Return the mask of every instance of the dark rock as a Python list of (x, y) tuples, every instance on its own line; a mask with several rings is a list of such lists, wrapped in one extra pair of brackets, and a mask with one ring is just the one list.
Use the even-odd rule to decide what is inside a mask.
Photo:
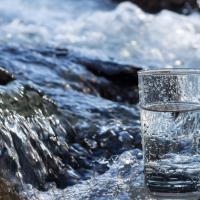
[[(5, 47), (0, 50), (5, 53), (0, 56), (2, 59), (0, 62), (3, 65), (15, 74), (16, 78), (22, 79), (30, 82), (30, 73), (32, 74), (33, 82), (41, 87), (45, 88), (45, 93), (47, 92), (47, 88), (57, 88), (65, 91), (71, 89), (86, 94), (91, 94), (96, 96), (100, 96), (106, 99), (112, 100), (117, 102), (134, 103), (138, 103), (137, 71), (141, 69), (140, 67), (108, 61), (103, 61), (95, 59), (90, 59), (79, 55), (66, 49), (56, 49), (45, 47), (47, 48), (42, 47), (38, 49), (31, 49), (27, 50), (11, 47)], [(10, 56), (14, 58), (13, 63), (3, 62), (3, 56), (8, 57)], [(25, 71), (20, 68), (20, 65), (24, 65), (25, 62), (28, 67)], [(62, 57), (57, 55), (62, 51)], [(39, 71), (33, 71), (39, 67)], [(46, 72), (49, 77), (45, 76)], [(17, 71), (13, 70), (17, 67)], [(44, 75), (46, 78), (43, 80)]]
[[(1, 63), (4, 57), (11, 57), (12, 63), (6, 62), (5, 67), (15, 75), (20, 81), (16, 80), (0, 88), (0, 128), (1, 132), (0, 137), (0, 153), (1, 158), (0, 163), (0, 175), (6, 179), (18, 184), (27, 183), (41, 190), (47, 190), (51, 183), (55, 183), (57, 187), (61, 188), (78, 183), (96, 174), (103, 174), (108, 168), (108, 162), (100, 162), (101, 159), (111, 159), (113, 155), (117, 155), (126, 150), (136, 146), (135, 139), (138, 133), (138, 109), (115, 102), (106, 99), (115, 99), (113, 100), (129, 103), (137, 101), (137, 69), (133, 66), (121, 65), (116, 63), (100, 61), (83, 58), (77, 59), (78, 56), (64, 49), (42, 48), (38, 50), (34, 49), (25, 50), (12, 47), (12, 48), (5, 48), (1, 56)], [(130, 93), (126, 88), (135, 88), (135, 91)], [(112, 98), (115, 96), (120, 96), (120, 100)], [(25, 62), (25, 66), (22, 71), (21, 67)], [(35, 70), (39, 65), (41, 70)], [(116, 78), (122, 73), (122, 77)], [(120, 92), (123, 87), (124, 93)], [(104, 90), (104, 95), (100, 92)], [(110, 70), (106, 71), (107, 66)]]
[[(168, 9), (177, 12), (186, 14), (190, 13), (195, 10), (199, 10), (198, 0), (159, 0), (161, 1), (153, 0), (150, 1), (146, 0), (129, 0), (132, 2), (142, 8), (144, 11), (152, 13), (156, 13), (162, 10), (163, 9)], [(114, 0), (112, 1), (121, 2), (125, 0), (123, 0)]]
[(24, 199), (17, 194), (15, 186), (4, 179), (1, 178), (0, 181), (0, 200), (21, 200)]
[(100, 81), (90, 81), (91, 85), (93, 85), (99, 92), (101, 96), (107, 99), (114, 100), (112, 101), (125, 102), (134, 103), (138, 102), (138, 95), (137, 86), (138, 84), (137, 71), (142, 69), (139, 67), (116, 63), (115, 62), (107, 61), (96, 60), (85, 58), (77, 58), (76, 62), (82, 65), (83, 65), (90, 71), (100, 78), (98, 80)]
[(113, 82), (117, 83), (116, 84), (128, 86), (136, 86), (138, 82), (137, 71), (142, 69), (139, 67), (129, 65), (121, 64), (120, 64), (108, 61), (94, 60), (85, 58), (83, 59), (79, 58), (77, 62), (87, 67), (88, 70), (92, 72), (98, 76), (102, 76)]
[[(24, 87), (16, 82), (13, 83), (1, 88), (0, 95), (1, 102), (0, 107), (0, 119), (1, 135), (0, 146), (1, 150), (0, 169), (0, 175), (8, 180), (18, 183), (22, 182), (29, 183), (40, 189), (45, 189), (45, 184), (47, 180), (56, 182), (58, 186), (65, 186), (72, 182), (73, 176), (67, 176), (72, 172), (65, 173), (66, 176), (63, 175), (63, 168), (67, 165), (73, 165), (74, 160), (77, 160), (68, 151), (70, 142), (72, 142), (75, 135), (75, 132), (68, 121), (63, 117), (54, 104), (37, 91), (28, 87)], [(84, 151), (79, 146), (79, 151), (76, 153), (80, 154), (80, 150)]]
[(0, 67), (0, 85), (5, 85), (14, 80), (15, 80), (14, 76), (7, 71), (3, 68)]

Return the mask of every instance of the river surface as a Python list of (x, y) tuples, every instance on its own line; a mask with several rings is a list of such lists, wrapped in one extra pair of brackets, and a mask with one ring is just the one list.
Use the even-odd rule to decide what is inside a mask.
[(77, 1), (69, 0), (14, 0), (10, 1), (1, 0), (0, 9), (0, 64), (1, 68), (0, 73), (0, 128), (1, 132), (0, 149), (0, 176), (15, 185), (16, 189), (24, 198), (45, 200), (66, 199), (74, 200), (83, 199), (101, 200), (130, 199), (157, 199), (150, 196), (144, 187), (139, 112), (138, 106), (137, 71), (142, 68), (185, 67), (199, 67), (200, 59), (200, 17), (198, 13), (187, 16), (181, 15), (165, 10), (157, 14), (147, 14), (135, 5), (128, 2), (116, 4), (107, 0), (99, 1), (81, 0)]

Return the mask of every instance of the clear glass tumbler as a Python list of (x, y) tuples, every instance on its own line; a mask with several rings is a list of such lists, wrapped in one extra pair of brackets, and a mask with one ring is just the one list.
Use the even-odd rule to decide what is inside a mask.
[(200, 70), (194, 69), (164, 69), (160, 70), (143, 70), (138, 72), (139, 82), (139, 91), (141, 114), (141, 124), (143, 143), (144, 160), (145, 180), (147, 186), (151, 191), (161, 193), (169, 193), (173, 194), (178, 193), (192, 193), (200, 191)]

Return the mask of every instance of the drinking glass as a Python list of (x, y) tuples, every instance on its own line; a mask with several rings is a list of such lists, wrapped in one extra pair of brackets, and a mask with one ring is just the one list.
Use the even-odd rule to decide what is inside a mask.
[(160, 195), (187, 194), (191, 193), (199, 194), (200, 188), (200, 70), (196, 69), (180, 69), (174, 69), (143, 70), (138, 72), (139, 86), (139, 92), (141, 115), (141, 125), (143, 145), (145, 182), (147, 187), (150, 191), (159, 193)]

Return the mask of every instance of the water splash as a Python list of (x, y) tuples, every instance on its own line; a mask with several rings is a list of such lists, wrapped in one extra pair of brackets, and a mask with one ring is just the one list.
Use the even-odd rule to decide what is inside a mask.
[[(131, 3), (122, 3), (117, 6), (105, 0), (100, 2), (98, 1), (81, 1), (75, 2), (70, 0), (66, 1), (46, 1), (48, 0), (30, 2), (19, 0), (14, 0), (11, 7), (7, 1), (2, 2), (0, 8), (1, 13), (0, 15), (2, 23), (1, 30), (0, 41), (4, 43), (11, 43), (35, 45), (42, 44), (47, 44), (64, 47), (68, 46), (87, 55), (107, 59), (112, 59), (144, 66), (180, 67), (196, 67), (199, 62), (199, 37), (200, 33), (199, 16), (197, 13), (190, 16), (185, 16), (176, 14), (169, 11), (163, 11), (159, 14), (155, 15), (147, 14)], [(78, 9), (80, 12), (73, 12)]]
[[(29, 198), (32, 199), (38, 198), (42, 200), (46, 198), (52, 200), (56, 198), (61, 199), (68, 199), (75, 200), (88, 199), (101, 200), (108, 199), (106, 200), (117, 199), (121, 200), (124, 199), (128, 200), (135, 199), (149, 199), (148, 192), (144, 190), (143, 172), (142, 155), (141, 151), (137, 149), (125, 152), (120, 157), (115, 160), (115, 162), (106, 173), (100, 176), (92, 178), (91, 180), (83, 182), (83, 183), (66, 189), (61, 192), (55, 188), (50, 189), (49, 191), (45, 193), (30, 189)], [(141, 193), (143, 189), (145, 192)]]

